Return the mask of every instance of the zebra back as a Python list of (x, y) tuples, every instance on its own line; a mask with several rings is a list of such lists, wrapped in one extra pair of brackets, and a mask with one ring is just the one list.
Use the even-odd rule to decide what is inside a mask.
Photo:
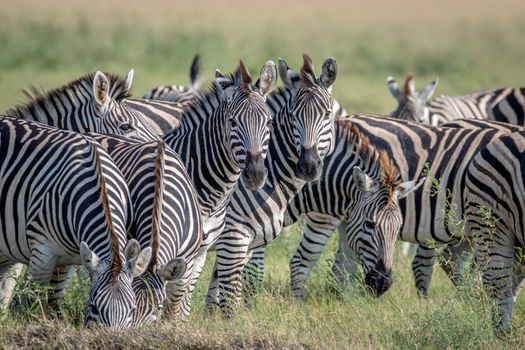
[(21, 104), (7, 111), (6, 114), (13, 117), (37, 121), (63, 129), (79, 132), (94, 132), (106, 134), (119, 135), (142, 141), (151, 141), (159, 138), (147, 123), (146, 124), (138, 112), (129, 108), (125, 102), (125, 98), (129, 97), (133, 73), (132, 69), (126, 77), (122, 78), (112, 74), (98, 72), (88, 74), (61, 87), (45, 92), (32, 88), (25, 93), (29, 100), (25, 104)]

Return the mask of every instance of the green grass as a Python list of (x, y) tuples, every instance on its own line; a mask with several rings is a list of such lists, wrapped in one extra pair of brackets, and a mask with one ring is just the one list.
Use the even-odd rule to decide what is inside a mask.
[[(460, 94), (502, 85), (519, 86), (524, 84), (523, 69), (525, 22), (465, 24), (448, 23), (437, 30), (371, 23), (363, 28), (347, 29), (339, 14), (338, 22), (331, 26), (306, 28), (277, 23), (271, 26), (245, 26), (234, 32), (200, 23), (189, 26), (164, 25), (152, 27), (121, 17), (110, 25), (98, 26), (89, 20), (78, 20), (66, 25), (58, 21), (19, 20), (4, 18), (0, 20), (0, 110), (5, 110), (22, 100), (21, 89), (32, 85), (48, 88), (59, 86), (90, 71), (105, 70), (124, 75), (131, 68), (135, 69), (134, 93), (139, 95), (160, 84), (184, 83), (188, 82), (188, 66), (196, 51), (202, 55), (204, 77), (211, 78), (216, 67), (226, 72), (234, 69), (239, 58), (243, 58), (254, 75), (267, 60), (283, 57), (298, 71), (303, 51), (311, 54), (318, 70), (324, 57), (335, 56), (340, 70), (333, 94), (351, 111), (386, 113), (394, 109), (395, 103), (386, 88), (385, 80), (389, 74), (401, 79), (408, 72), (413, 72), (420, 87), (439, 75), (438, 94)], [(394, 287), (382, 298), (375, 301), (359, 290), (336, 294), (328, 274), (337, 243), (333, 240), (311, 276), (306, 301), (295, 301), (290, 294), (288, 262), (299, 240), (298, 231), (278, 238), (267, 250), (268, 262), (263, 291), (258, 295), (253, 309), (241, 309), (232, 321), (220, 317), (204, 318), (204, 299), (213, 256), (209, 260), (194, 297), (193, 313), (187, 322), (177, 324), (168, 321), (147, 329), (126, 331), (120, 334), (105, 330), (87, 330), (82, 325), (82, 312), (87, 286), (85, 282), (72, 284), (65, 301), (63, 319), (46, 319), (35, 308), (16, 314), (3, 315), (0, 331), (0, 346), (8, 348), (28, 347), (61, 348), (121, 348), (125, 347), (156, 348), (375, 348), (513, 348), (525, 346), (525, 336), (521, 330), (525, 320), (525, 306), (521, 297), (518, 301), (513, 322), (517, 331), (506, 339), (493, 338), (491, 327), (490, 304), (474, 286), (458, 293), (441, 271), (436, 269), (428, 301), (417, 298), (408, 259), (396, 255)], [(188, 23), (181, 18), (174, 17), (173, 23)]]

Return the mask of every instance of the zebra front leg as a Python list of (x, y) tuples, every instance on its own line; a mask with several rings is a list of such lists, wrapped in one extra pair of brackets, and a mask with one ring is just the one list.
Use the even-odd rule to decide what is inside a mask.
[(265, 246), (261, 246), (252, 250), (248, 254), (250, 258), (243, 271), (243, 294), (248, 305), (252, 302), (254, 297), (262, 287), (264, 276), (264, 269), (265, 267), (264, 262), (265, 250)]
[(210, 280), (208, 291), (206, 298), (206, 317), (211, 316), (215, 309), (219, 308), (219, 292), (217, 272), (217, 262), (215, 262), (213, 268)]
[(420, 296), (427, 298), (428, 294), (429, 286), (431, 281), (433, 269), (437, 256), (435, 248), (431, 247), (421, 244), (419, 244), (414, 258), (412, 264), (412, 270), (415, 282), (416, 288)]
[(235, 311), (240, 305), (242, 286), (242, 272), (249, 258), (248, 253), (248, 249), (250, 241), (247, 237), (223, 237), (217, 244), (216, 272), (219, 295), (219, 306), (224, 316), (231, 318)]
[(50, 283), (51, 289), (48, 295), (48, 304), (51, 309), (60, 312), (60, 306), (62, 302), (67, 288), (77, 270), (75, 266), (69, 265), (71, 266), (65, 266), (57, 267), (53, 270), (53, 274)]
[(194, 261), (193, 266), (189, 280), (186, 290), (185, 290), (182, 302), (183, 308), (187, 311), (184, 311), (188, 316), (191, 310), (191, 302), (192, 294), (196, 286), (201, 274), (206, 260), (206, 256), (208, 247), (201, 249), (197, 254)]
[(11, 260), (3, 259), (0, 263), (0, 274), (2, 277), (1, 283), (0, 300), (1, 304), (0, 307), (6, 309), (8, 308), (12, 301), (16, 285), (17, 280), (22, 273), (25, 264), (19, 263), (13, 264)]
[[(46, 246), (39, 246), (33, 249), (33, 253), (29, 262), (28, 272), (32, 282), (32, 287), (36, 285), (40, 287), (49, 287), (56, 265), (57, 258)], [(46, 314), (49, 312), (47, 300), (41, 298), (39, 294), (36, 301), (40, 303), (42, 311)], [(30, 289), (34, 291), (34, 287)]]
[(438, 261), (440, 265), (456, 287), (460, 285), (463, 280), (462, 273), (468, 258), (468, 253), (470, 250), (469, 243), (465, 240), (464, 240), (454, 243), (453, 242), (446, 245), (439, 257)]
[(340, 226), (339, 231), (339, 245), (335, 261), (332, 267), (332, 271), (342, 291), (347, 287), (352, 288), (356, 277), (359, 264), (358, 258), (353, 249), (350, 248), (344, 233), (346, 231), (340, 227), (347, 223), (343, 222)]
[(186, 293), (189, 289), (190, 281), (193, 275), (193, 270), (195, 261), (192, 258), (187, 264), (186, 270), (182, 276), (175, 280), (166, 281), (166, 305), (172, 316), (176, 316), (178, 318), (184, 319), (189, 316), (191, 305), (190, 306), (191, 298), (186, 296)]
[(341, 220), (333, 216), (320, 213), (311, 212), (305, 215), (303, 219), (306, 223), (306, 227), (299, 246), (290, 262), (290, 270), (291, 275), (290, 279), (292, 295), (297, 298), (304, 298), (304, 291), (306, 282), (313, 267), (320, 257), (324, 248), (330, 239), (334, 231), (337, 227)]

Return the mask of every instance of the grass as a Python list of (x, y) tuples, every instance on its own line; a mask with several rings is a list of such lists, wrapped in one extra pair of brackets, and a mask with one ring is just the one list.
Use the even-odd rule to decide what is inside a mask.
[[(188, 66), (195, 52), (201, 53), (204, 77), (211, 78), (216, 67), (226, 72), (233, 70), (239, 58), (243, 58), (254, 75), (267, 60), (283, 57), (298, 70), (303, 51), (311, 54), (318, 70), (324, 57), (335, 56), (340, 70), (333, 94), (351, 112), (387, 113), (396, 107), (386, 88), (386, 76), (393, 75), (400, 80), (408, 72), (414, 72), (419, 88), (439, 75), (438, 94), (460, 94), (502, 85), (523, 86), (523, 58), (525, 54), (525, 23), (522, 19), (525, 7), (517, 2), (485, 9), (492, 2), (482, 1), (475, 9), (448, 1), (426, 5), (432, 10), (424, 12), (419, 1), (407, 1), (415, 10), (411, 13), (388, 4), (376, 5), (338, 1), (332, 6), (324, 6), (324, 2), (287, 4), (273, 0), (251, 6), (242, 5), (239, 0), (228, 3), (239, 10), (228, 14), (219, 3), (203, 8), (175, 3), (165, 11), (163, 3), (152, 2), (151, 8), (129, 0), (130, 6), (136, 12), (126, 12), (122, 2), (89, 2), (86, 9), (79, 2), (55, 1), (45, 4), (10, 3), (0, 8), (0, 110), (5, 110), (23, 99), (20, 89), (33, 85), (52, 88), (94, 70), (105, 70), (124, 75), (131, 68), (135, 68), (134, 93), (140, 95), (157, 85), (188, 82)], [(176, 324), (168, 320), (151, 328), (116, 333), (106, 330), (87, 330), (82, 325), (82, 312), (87, 290), (87, 282), (75, 280), (65, 300), (63, 318), (45, 319), (37, 307), (1, 316), (0, 347), (7, 348), (371, 348), (512, 348), (525, 346), (525, 335), (520, 331), (525, 322), (525, 306), (521, 297), (517, 302), (513, 322), (517, 331), (505, 339), (494, 338), (491, 329), (490, 304), (473, 284), (458, 292), (439, 269), (435, 271), (428, 301), (416, 296), (408, 258), (396, 256), (393, 287), (382, 299), (373, 300), (359, 290), (336, 294), (328, 274), (335, 252), (336, 241), (332, 241), (311, 276), (306, 301), (293, 300), (289, 288), (289, 260), (300, 238), (296, 230), (272, 242), (267, 252), (268, 262), (263, 291), (257, 295), (254, 308), (240, 310), (232, 321), (220, 317), (204, 318), (204, 299), (213, 256), (209, 260), (195, 295), (193, 312), (188, 322)], [(164, 13), (158, 21), (152, 20), (152, 14)], [(188, 14), (198, 15), (195, 21)]]

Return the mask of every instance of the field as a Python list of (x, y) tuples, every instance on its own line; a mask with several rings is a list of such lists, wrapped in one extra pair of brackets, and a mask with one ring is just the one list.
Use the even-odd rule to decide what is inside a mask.
[[(401, 81), (408, 72), (413, 72), (418, 88), (439, 76), (438, 94), (461, 94), (498, 86), (523, 86), (525, 82), (525, 5), (524, 1), (430, 2), (412, 0), (392, 2), (324, 1), (269, 1), (253, 3), (239, 0), (222, 1), (164, 2), (159, 0), (146, 2), (121, 0), (84, 2), (60, 0), (36, 2), (0, 0), (0, 111), (24, 100), (21, 90), (31, 85), (50, 89), (97, 69), (125, 75), (130, 68), (135, 69), (134, 92), (138, 97), (156, 85), (188, 82), (188, 66), (194, 54), (201, 53), (204, 78), (212, 78), (215, 67), (224, 72), (232, 71), (241, 57), (255, 76), (268, 59), (285, 58), (291, 67), (298, 69), (303, 51), (310, 54), (318, 70), (326, 57), (335, 56), (340, 71), (332, 94), (351, 112), (389, 113), (397, 106), (386, 88), (386, 77), (391, 74)], [(107, 330), (92, 330), (82, 327), (82, 311), (87, 285), (76, 281), (68, 293), (62, 318), (45, 319), (37, 308), (1, 316), (0, 348), (318, 348), (524, 348), (525, 300), (518, 298), (513, 321), (514, 333), (502, 339), (492, 336), (490, 303), (473, 283), (457, 291), (437, 267), (428, 300), (419, 299), (414, 288), (409, 259), (396, 255), (393, 288), (380, 300), (371, 299), (360, 289), (336, 293), (328, 274), (335, 253), (336, 241), (332, 241), (310, 279), (306, 301), (293, 300), (290, 293), (288, 263), (300, 238), (298, 228), (274, 241), (267, 252), (267, 267), (263, 291), (258, 294), (253, 307), (241, 309), (233, 320), (226, 320), (220, 317), (204, 318), (204, 301), (213, 255), (194, 296), (193, 313), (187, 322), (177, 324), (167, 321), (150, 328), (115, 333)]]

